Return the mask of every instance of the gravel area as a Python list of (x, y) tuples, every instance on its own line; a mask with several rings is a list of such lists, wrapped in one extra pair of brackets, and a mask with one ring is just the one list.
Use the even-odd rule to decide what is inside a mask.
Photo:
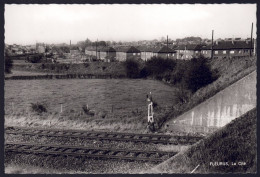
[(95, 174), (110, 173), (121, 173), (134, 174), (141, 173), (151, 168), (156, 164), (151, 163), (139, 162), (133, 162), (121, 160), (122, 161), (110, 160), (103, 160), (87, 159), (71, 157), (66, 157), (58, 156), (56, 157), (40, 155), (22, 154), (7, 153), (5, 156), (5, 165), (10, 164), (18, 164), (22, 166), (25, 165), (29, 165), (40, 168), (45, 168), (47, 172), (49, 168), (50, 169), (55, 169), (57, 173), (65, 173), (69, 171), (72, 173), (91, 173)]
[[(40, 155), (25, 154), (7, 153), (5, 155), (5, 166), (9, 166), (12, 164), (20, 166), (24, 166), (29, 165), (35, 167), (35, 169), (41, 168), (40, 173), (83, 173), (92, 173), (96, 174), (109, 173), (113, 174), (116, 173), (125, 173), (138, 174), (147, 171), (156, 165), (156, 163), (148, 162), (129, 161), (123, 160), (110, 160), (88, 159), (84, 159), (82, 158), (58, 156), (56, 157)], [(97, 148), (129, 149), (134, 150), (143, 150), (152, 151), (156, 150), (165, 151), (172, 151), (176, 152), (184, 149), (188, 146), (161, 145), (163, 144), (151, 144), (128, 142), (111, 141), (105, 140), (101, 141), (93, 140), (89, 140), (82, 138), (57, 137), (53, 137), (21, 135), (13, 135), (5, 135), (5, 142), (30, 142), (42, 144), (72, 145), (73, 146), (85, 146)], [(32, 173), (32, 171), (22, 170), (19, 168), (20, 170), (13, 171), (19, 173)], [(46, 168), (46, 171), (42, 170)]]

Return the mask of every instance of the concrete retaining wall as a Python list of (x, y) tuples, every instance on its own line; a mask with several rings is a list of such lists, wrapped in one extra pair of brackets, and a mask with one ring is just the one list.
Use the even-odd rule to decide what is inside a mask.
[(240, 116), (250, 110), (256, 107), (256, 71), (255, 71), (223, 90), (218, 93), (209, 99), (195, 107), (191, 110), (183, 114), (176, 119), (175, 120), (171, 120), (165, 124), (165, 128), (169, 131), (174, 131), (197, 132), (212, 132), (217, 129), (225, 125), (234, 119)]

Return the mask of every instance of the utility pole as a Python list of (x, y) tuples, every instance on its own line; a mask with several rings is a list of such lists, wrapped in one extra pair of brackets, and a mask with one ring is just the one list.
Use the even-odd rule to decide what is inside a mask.
[(70, 55), (71, 53), (71, 39), (70, 41)]
[(97, 38), (96, 45), (96, 57), (98, 60), (97, 49), (97, 43), (98, 39)]
[(167, 36), (167, 60), (168, 58), (168, 34)]
[(252, 38), (253, 32), (253, 24), (252, 22), (251, 33), (251, 39), (250, 52), (250, 58), (252, 55), (253, 42)]
[(213, 59), (213, 43), (214, 45), (213, 40), (214, 30), (212, 30), (212, 39), (211, 52), (211, 59)]

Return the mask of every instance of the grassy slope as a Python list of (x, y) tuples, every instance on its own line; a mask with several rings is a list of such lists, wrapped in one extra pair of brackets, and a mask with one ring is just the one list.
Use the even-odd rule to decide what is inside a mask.
[[(256, 110), (255, 108), (247, 113), (228, 124), (224, 127), (213, 134), (193, 145), (189, 149), (178, 154), (172, 158), (166, 161), (152, 169), (152, 173), (190, 173), (196, 166), (200, 164), (200, 167), (196, 171), (196, 173), (230, 173), (228, 172), (237, 173), (256, 173), (256, 166), (257, 158), (256, 154), (257, 150), (256, 137), (256, 125), (257, 121)], [(230, 166), (210, 166), (210, 162), (229, 162)], [(247, 165), (236, 165), (232, 166), (230, 162), (245, 162)]]
[[(147, 122), (147, 107), (146, 94), (151, 91), (154, 95), (154, 98), (163, 111), (164, 107), (168, 105), (172, 105), (175, 101), (175, 89), (158, 81), (137, 79), (136, 80), (126, 79), (87, 79), (83, 80), (79, 79), (71, 80), (11, 80), (5, 81), (5, 125), (19, 124), (25, 126), (48, 125), (71, 128), (106, 129), (113, 131), (121, 131), (125, 130), (134, 131), (138, 130), (142, 131), (146, 130)], [(47, 106), (47, 112), (40, 115), (35, 114), (30, 107), (30, 103), (38, 103)], [(95, 112), (95, 116), (85, 115), (81, 106), (88, 104), (89, 108)], [(61, 107), (60, 103), (63, 103), (63, 113), (60, 114)]]

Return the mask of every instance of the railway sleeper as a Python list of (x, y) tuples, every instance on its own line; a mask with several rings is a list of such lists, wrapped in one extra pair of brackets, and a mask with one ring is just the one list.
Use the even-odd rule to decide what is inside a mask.
[(101, 155), (89, 154), (88, 155), (84, 154), (67, 153), (51, 152), (53, 151), (48, 152), (40, 151), (18, 151), (14, 150), (16, 151), (12, 151), (10, 152), (21, 153), (28, 154), (43, 155), (44, 157), (51, 156), (51, 157), (62, 156), (69, 157), (67, 156), (80, 157), (86, 157), (84, 158), (86, 161), (86, 158), (103, 159), (119, 159), (123, 160), (140, 161), (144, 161), (157, 162), (161, 162), (164, 160), (161, 158), (153, 158), (141, 157), (135, 158), (137, 157), (126, 156), (122, 155), (118, 156), (112, 155), (114, 156), (105, 156)]

